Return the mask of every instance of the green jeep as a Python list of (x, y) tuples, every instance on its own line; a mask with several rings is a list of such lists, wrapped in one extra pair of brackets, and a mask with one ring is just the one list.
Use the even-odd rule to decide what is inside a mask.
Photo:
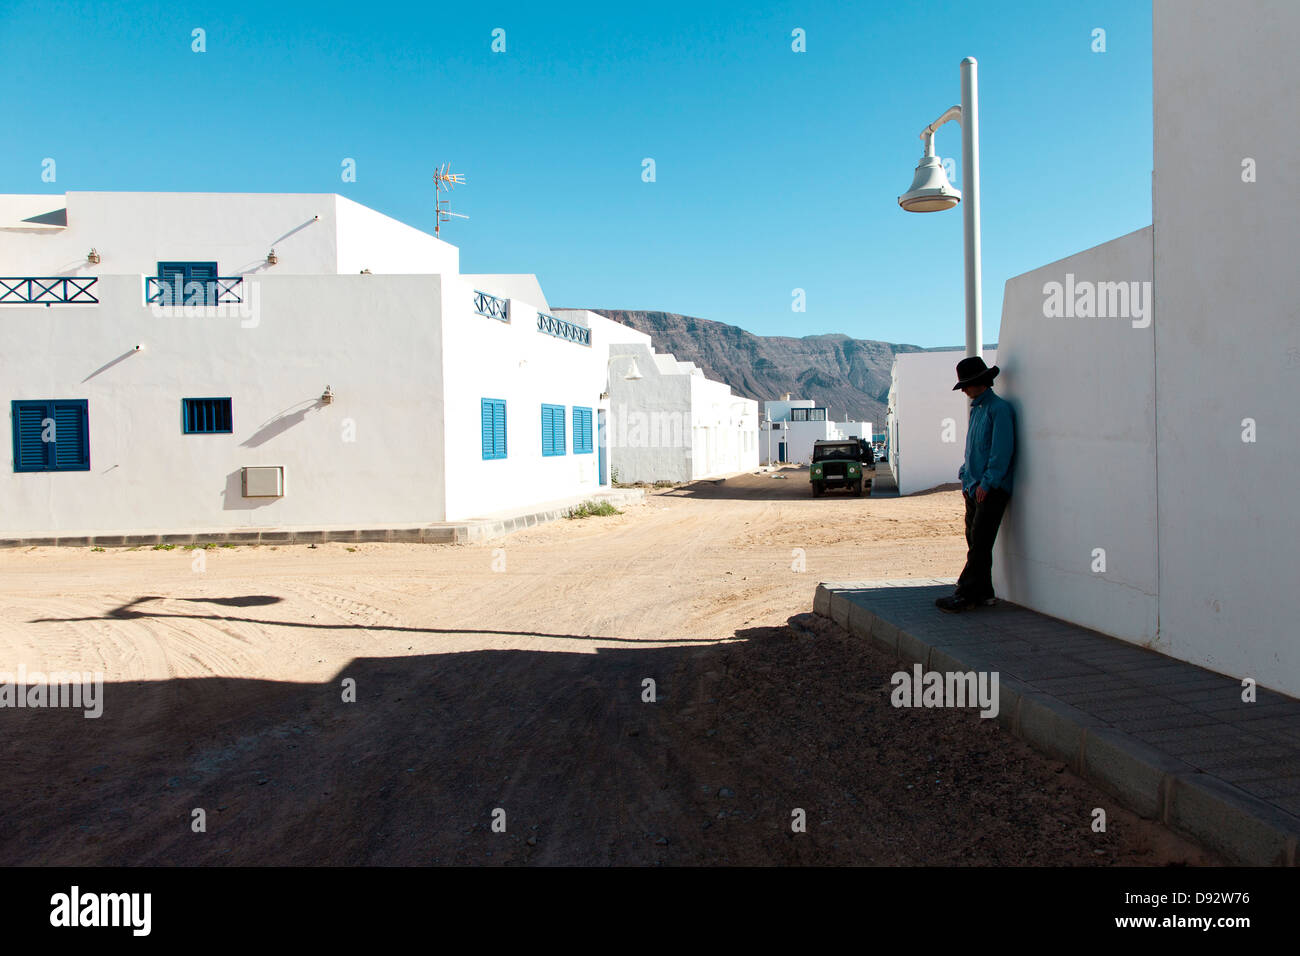
[(859, 496), (870, 491), (875, 472), (874, 457), (869, 445), (859, 439), (815, 441), (810, 469), (810, 480), (814, 497), (820, 497), (827, 488), (842, 488), (850, 489)]

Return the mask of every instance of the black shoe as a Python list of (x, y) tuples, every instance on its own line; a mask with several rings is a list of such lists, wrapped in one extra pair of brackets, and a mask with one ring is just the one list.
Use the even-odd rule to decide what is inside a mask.
[(949, 613), (960, 613), (975, 607), (975, 604), (957, 595), (936, 599), (935, 604), (940, 610)]

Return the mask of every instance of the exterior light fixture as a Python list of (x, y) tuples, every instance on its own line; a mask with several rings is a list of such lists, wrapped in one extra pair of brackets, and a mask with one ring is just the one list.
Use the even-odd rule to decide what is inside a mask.
[(624, 377), (625, 381), (633, 381), (642, 379), (643, 377), (639, 370), (634, 358), (630, 362), (628, 370)]
[[(920, 133), (925, 149), (916, 168), (911, 188), (897, 199), (900, 207), (907, 212), (930, 212), (950, 209), (963, 200), (963, 226), (965, 259), (966, 357), (979, 356), (982, 346), (981, 264), (980, 231), (980, 187), (977, 60), (969, 56), (960, 63), (962, 104), (951, 107)], [(933, 138), (937, 128), (952, 120), (958, 120), (962, 128), (963, 191), (959, 191), (950, 184), (934, 151)]]
[(268, 265), (276, 265), (278, 262), (278, 257), (273, 247), (265, 258)]
[(332, 404), (334, 398), (334, 394), (328, 384), (320, 397), (321, 404), (326, 405)]
[(99, 264), (101, 261), (101, 256), (97, 249), (92, 247), (87, 256), (88, 263), (95, 264)]

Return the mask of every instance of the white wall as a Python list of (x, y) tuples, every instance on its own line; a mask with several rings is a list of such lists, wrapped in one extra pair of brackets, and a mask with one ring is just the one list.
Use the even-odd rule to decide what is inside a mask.
[[(336, 194), (146, 193), (120, 192), (71, 192), (46, 196), (0, 195), (0, 272), (7, 276), (97, 275), (138, 273), (155, 276), (158, 261), (217, 261), (221, 275), (359, 274), (365, 268), (376, 274), (456, 274), (460, 256), (455, 246)], [(36, 210), (48, 211), (66, 210), (66, 228), (39, 227), (21, 222)], [(85, 259), (92, 246), (99, 252), (102, 261), (94, 266)], [(273, 247), (279, 261), (273, 266), (264, 261)]]
[[(334, 194), (288, 194), (72, 192), (47, 196), (49, 210), (66, 208), (67, 228), (34, 232), (14, 223), (14, 215), (0, 215), (0, 273), (6, 276), (103, 275), (128, 274), (156, 275), (158, 261), (217, 261), (221, 275), (272, 274), (332, 274), (338, 271), (338, 238)], [(31, 197), (0, 196), (0, 211), (16, 207), (30, 208)], [(93, 246), (102, 255), (99, 265), (90, 265), (85, 258)], [(277, 266), (268, 266), (264, 259), (273, 246), (279, 259)]]
[[(447, 499), (448, 521), (476, 517), (599, 490), (595, 434), (598, 409), (608, 404), (599, 397), (606, 387), (606, 358), (610, 328), (594, 325), (590, 347), (537, 331), (538, 305), (512, 298), (509, 323), (477, 314), (473, 309), (474, 283), (460, 279), (446, 284), (443, 373), (446, 381)], [(507, 458), (483, 460), (481, 450), (481, 399), (505, 399), (507, 412)], [(566, 453), (561, 456), (542, 456), (541, 404), (565, 405)], [(593, 452), (574, 453), (573, 406), (593, 409)], [(571, 311), (563, 316), (568, 322), (576, 319)]]
[[(0, 329), (0, 455), (0, 533), (144, 532), (260, 527), (422, 523), (442, 519), (439, 277), (313, 276), (272, 275), (246, 280), (255, 314), (243, 318), (230, 309), (155, 309), (145, 305), (141, 276), (101, 275), (98, 306), (5, 306)], [(13, 472), (11, 399), (88, 399), (91, 471), (18, 473)], [(182, 435), (182, 397), (232, 397), (233, 435)], [(286, 495), (277, 499), (242, 499), (239, 469), (257, 465), (285, 465)], [(338, 398), (329, 406), (318, 404), (327, 384)]]
[[(621, 482), (690, 481), (695, 477), (692, 456), (694, 419), (692, 401), (691, 374), (678, 372), (679, 363), (670, 356), (655, 354), (649, 342), (610, 345), (609, 387), (611, 416), (609, 439), (611, 460)], [(633, 382), (625, 379), (633, 362), (641, 377)]]
[[(333, 195), (338, 236), (337, 243), (337, 271), (341, 274), (354, 274), (368, 268), (373, 274), (433, 274), (454, 275), (459, 272), (459, 250), (454, 246), (421, 230), (394, 219), (339, 195)], [(276, 269), (289, 265), (282, 259)]]
[[(890, 463), (901, 495), (912, 494), (956, 481), (963, 460), (970, 404), (962, 392), (951, 389), (957, 380), (956, 365), (965, 355), (958, 349), (932, 352), (903, 353), (895, 356), (891, 391), (890, 438)], [(989, 366), (998, 364), (998, 350), (985, 349), (981, 355)], [(995, 391), (1002, 391), (1003, 380), (999, 377), (994, 386)]]
[[(1300, 31), (1300, 5), (1290, 0), (1255, 0), (1225, 4), (1200, 0), (1156, 0), (1154, 17), (1155, 233), (1157, 426), (1161, 645), (1176, 656), (1300, 696), (1300, 644), (1295, 637), (1300, 611), (1300, 511), (1296, 493), (1300, 456), (1300, 423), (1295, 412), (1300, 392), (1300, 313), (1296, 293), (1296, 213), (1288, 195), (1300, 179), (1300, 131), (1294, 115), (1300, 68), (1293, 48)], [(1255, 160), (1257, 183), (1242, 182), (1243, 158)], [(1255, 420), (1258, 440), (1243, 444), (1243, 419)]]
[[(1078, 295), (1087, 283), (1152, 280), (1152, 231), (1149, 227), (1007, 281), (998, 347), (1003, 366), (995, 387), (1017, 410), (1017, 443), (1013, 493), (994, 550), (994, 588), (1001, 596), (1065, 620), (1138, 643), (1154, 641), (1157, 631), (1154, 328), (1135, 328), (1133, 319), (1120, 317), (1044, 317), (1045, 285), (1072, 277)], [(903, 474), (908, 472), (912, 441), (910, 428), (903, 436)], [(1095, 549), (1104, 549), (1105, 571), (1094, 571)]]

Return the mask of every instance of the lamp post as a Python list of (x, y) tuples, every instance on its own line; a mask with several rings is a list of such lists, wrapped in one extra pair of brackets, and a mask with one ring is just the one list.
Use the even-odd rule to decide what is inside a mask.
[[(964, 192), (965, 308), (966, 318), (966, 357), (981, 355), (982, 342), (981, 254), (980, 245), (978, 95), (977, 60), (968, 56), (961, 63), (961, 105), (951, 107), (919, 134), (924, 146), (923, 156), (916, 168), (912, 187), (897, 199), (903, 210), (911, 212), (929, 212), (946, 210), (962, 201)], [(934, 151), (933, 138), (937, 128), (952, 120), (958, 120), (962, 128), (962, 192), (952, 188)]]

